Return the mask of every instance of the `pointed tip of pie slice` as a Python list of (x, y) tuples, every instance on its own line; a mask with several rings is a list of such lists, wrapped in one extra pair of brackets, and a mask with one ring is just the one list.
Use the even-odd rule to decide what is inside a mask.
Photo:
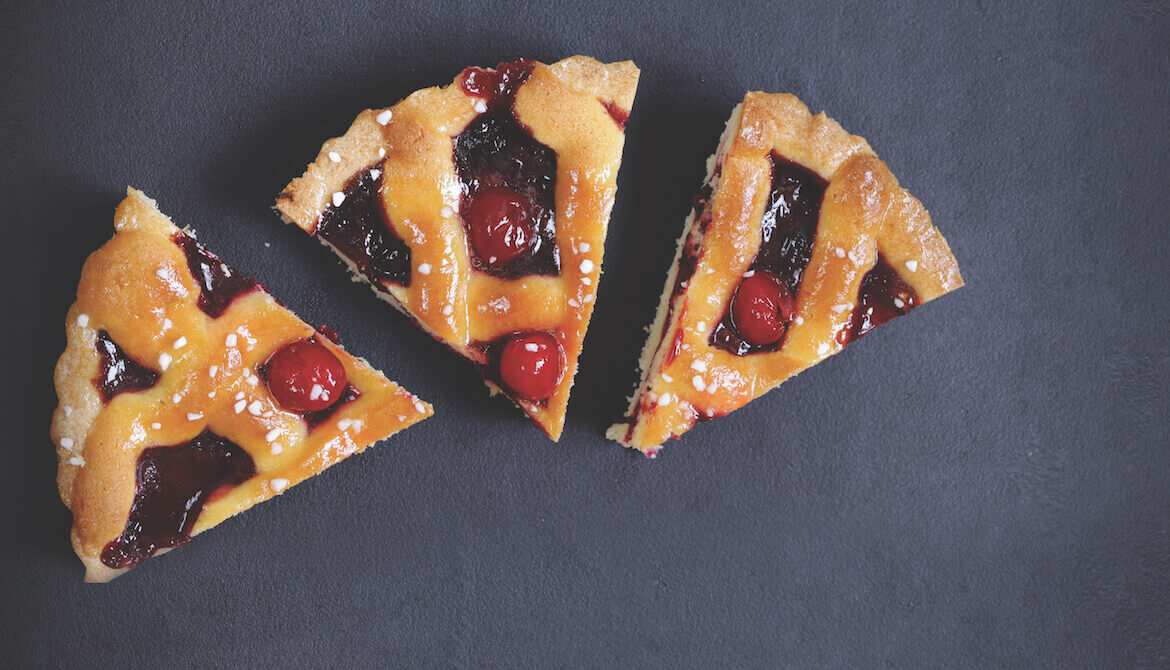
[(558, 442), (562, 434), (566, 418), (567, 390), (563, 402), (558, 403), (538, 404), (529, 402), (509, 395), (509, 399), (527, 415), (547, 437), (554, 442)]
[(532, 402), (517, 396), (490, 379), (485, 377), (485, 384), (489, 391), (489, 395), (493, 397), (500, 396), (506, 399), (522, 412), (548, 437), (554, 442), (558, 442), (562, 434), (566, 417), (565, 406), (567, 402), (567, 392), (561, 395), (559, 405), (555, 396), (544, 402)]
[[(263, 287), (222, 262), (159, 212), (152, 199), (130, 188), (115, 212), (116, 235), (87, 259), (66, 324), (67, 345), (53, 373), (59, 400), (49, 431), (58, 455), (58, 487), (62, 499), (73, 513), (72, 544), (86, 567), (86, 581), (107, 581), (163, 550), (151, 551), (126, 565), (119, 559), (102, 560), (115, 540), (131, 546), (135, 540), (124, 532), (134, 511), (167, 507), (157, 498), (141, 505), (136, 473), (144, 458), (160, 458), (149, 465), (164, 485), (180, 481), (166, 472), (204, 472), (209, 479), (182, 494), (200, 505), (186, 510), (190, 526), (168, 530), (171, 546), (180, 546), (199, 533), (248, 508), (281, 493), (347, 457), (432, 415), (434, 410), (330, 339), (336, 335), (327, 327), (313, 328), (280, 304)], [(312, 355), (308, 364), (331, 370), (329, 380), (293, 391), (314, 404), (289, 410), (273, 393), (269, 361), (291, 343)], [(163, 516), (136, 518), (135, 528), (148, 528)], [(199, 466), (168, 465), (167, 458), (190, 459)]]
[(652, 457), (667, 439), (678, 437), (702, 421), (720, 417), (752, 401), (789, 378), (832, 355), (873, 328), (963, 285), (957, 262), (923, 205), (904, 189), (863, 138), (852, 135), (823, 113), (814, 116), (794, 95), (751, 92), (733, 114), (715, 155), (709, 160), (709, 174), (689, 216), (639, 365), (643, 375), (624, 422), (611, 427), (606, 436)]
[[(447, 86), (419, 90), (392, 107), (361, 112), (343, 136), (324, 141), (316, 159), (277, 196), (275, 208), (284, 217), (334, 250), (359, 280), (369, 284), (378, 296), (410, 317), (420, 328), (475, 364), (492, 388), (501, 389), (554, 441), (562, 434), (568, 398), (600, 278), (605, 239), (624, 145), (624, 129), (637, 89), (639, 70), (632, 62), (603, 63), (585, 56), (573, 56), (549, 65), (521, 58), (493, 69), (468, 67)], [(531, 336), (554, 337), (561, 347), (561, 373), (555, 386), (536, 378), (520, 393), (507, 390), (516, 378), (500, 371), (500, 353), (516, 338)], [(522, 221), (517, 234), (496, 235), (504, 221)], [(537, 364), (524, 370), (550, 369)]]

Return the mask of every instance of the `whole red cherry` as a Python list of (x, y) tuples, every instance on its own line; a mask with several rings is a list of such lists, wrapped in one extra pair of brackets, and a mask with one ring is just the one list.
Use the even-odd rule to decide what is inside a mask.
[(347, 375), (339, 359), (326, 346), (311, 340), (297, 340), (286, 344), (272, 354), (264, 365), (267, 386), (272, 396), (282, 408), (296, 412), (308, 412), (326, 409), (339, 399), (347, 383)]
[(535, 222), (531, 214), (531, 202), (526, 198), (508, 187), (484, 187), (475, 194), (467, 205), (464, 215), (469, 230), (471, 244), (478, 258), (490, 267), (503, 266), (530, 250), (536, 237)]
[(501, 349), (498, 363), (501, 380), (514, 394), (531, 401), (541, 401), (552, 395), (561, 379), (564, 357), (561, 345), (552, 333), (535, 331), (510, 335)]
[(795, 302), (789, 290), (778, 276), (768, 271), (758, 270), (753, 274), (743, 278), (731, 300), (731, 323), (744, 340), (755, 346), (765, 346), (773, 344), (782, 338), (795, 313)]

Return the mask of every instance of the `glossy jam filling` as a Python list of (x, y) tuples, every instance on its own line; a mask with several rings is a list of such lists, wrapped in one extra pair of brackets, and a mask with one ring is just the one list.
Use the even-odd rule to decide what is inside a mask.
[[(765, 271), (779, 278), (792, 297), (797, 296), (803, 274), (811, 257), (821, 205), (827, 185), (826, 181), (813, 171), (773, 153), (771, 157), (773, 168), (772, 190), (761, 223), (761, 246), (748, 271)], [(731, 304), (723, 318), (712, 331), (709, 342), (712, 346), (737, 355), (744, 355), (764, 351), (775, 351), (783, 346), (786, 330), (774, 341), (763, 344), (755, 344), (734, 326)]]
[(893, 268), (880, 254), (877, 263), (864, 277), (861, 284), (857, 306), (853, 313), (849, 326), (838, 333), (838, 340), (842, 345), (862, 337), (872, 329), (898, 316), (904, 315), (917, 306), (918, 298), (913, 288), (900, 278)]
[(120, 393), (142, 391), (153, 387), (159, 380), (160, 374), (134, 361), (115, 343), (106, 331), (98, 331), (95, 345), (99, 356), (99, 372), (92, 382), (101, 395), (103, 402), (107, 402)]
[(175, 242), (185, 253), (190, 271), (200, 287), (200, 295), (197, 301), (198, 307), (212, 318), (218, 318), (236, 298), (261, 288), (259, 283), (238, 273), (196, 242), (194, 238), (181, 231), (173, 237)]
[(319, 324), (316, 329), (317, 331), (335, 344), (339, 344), (339, 335), (336, 330), (325, 324)]
[(538, 405), (543, 404), (556, 390), (563, 378), (565, 363), (564, 350), (556, 334), (548, 331), (527, 331), (513, 333), (489, 342), (481, 342), (473, 345), (484, 356), (479, 366), (483, 375), (512, 396)]
[[(691, 230), (679, 255), (674, 283), (669, 300), (668, 312), (664, 321), (667, 328), (673, 323), (676, 306), (675, 299), (685, 291), (697, 267), (703, 239), (712, 219), (712, 215), (709, 209), (714, 187), (722, 169), (718, 165), (693, 199), (692, 212), (693, 222)], [(662, 365), (667, 367), (680, 353), (683, 332), (677, 329), (675, 335), (668, 347)]]
[(381, 164), (364, 169), (349, 180), (342, 191), (344, 198), (340, 205), (330, 205), (324, 212), (314, 232), (351, 261), (360, 273), (377, 288), (387, 282), (406, 287), (411, 284), (411, 250), (394, 230), (381, 199)]
[(680, 256), (674, 286), (672, 290), (672, 298), (682, 293), (685, 289), (696, 269), (701, 249), (701, 242), (712, 220), (712, 215), (709, 208), (713, 192), (713, 183), (717, 181), (721, 170), (716, 168), (709, 182), (703, 185), (693, 200), (693, 230), (684, 243), (684, 247)]
[(127, 523), (121, 535), (105, 546), (100, 559), (107, 566), (115, 569), (133, 567), (162, 549), (184, 545), (191, 539), (191, 532), (204, 506), (218, 495), (256, 475), (255, 465), (250, 455), (241, 447), (222, 437), (207, 430), (189, 441), (178, 445), (149, 447), (140, 454), (137, 462), (135, 494)]
[(613, 119), (620, 129), (624, 130), (629, 118), (630, 113), (622, 109), (612, 102), (610, 101), (603, 101), (602, 104), (612, 119)]
[(555, 194), (557, 159), (555, 151), (537, 141), (516, 116), (514, 106), (516, 92), (532, 73), (535, 63), (523, 59), (500, 65), (495, 71), (469, 67), (462, 75), (461, 83), (466, 93), (483, 99), (487, 108), (463, 130), (454, 142), (454, 160), (462, 189), (460, 209), (468, 232), (471, 263), (476, 270), (502, 278), (514, 278), (530, 275), (557, 275), (560, 271), (559, 253), (556, 245)]
[(537, 63), (529, 59), (520, 58), (514, 61), (500, 64), (494, 69), (471, 67), (465, 69), (461, 75), (460, 83), (466, 94), (483, 99), (489, 107), (502, 102), (511, 108), (518, 88), (529, 78)]
[[(663, 327), (668, 328), (674, 323), (675, 312), (678, 307), (676, 300), (686, 289), (697, 267), (703, 239), (712, 219), (710, 208), (715, 186), (721, 173), (721, 165), (716, 165), (709, 176), (692, 201), (692, 224), (678, 256), (677, 267)], [(662, 360), (661, 367), (669, 366), (677, 357), (681, 350), (683, 333), (682, 329), (676, 329), (673, 337), (669, 343), (660, 339), (654, 358), (663, 347), (667, 347)], [(627, 427), (625, 439), (630, 440), (639, 415), (649, 411), (652, 404), (646, 396), (644, 387), (637, 405), (626, 421)]]

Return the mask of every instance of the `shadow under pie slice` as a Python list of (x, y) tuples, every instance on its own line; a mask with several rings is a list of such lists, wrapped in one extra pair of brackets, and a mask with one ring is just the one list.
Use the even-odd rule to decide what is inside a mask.
[(963, 285), (957, 262), (923, 205), (905, 190), (862, 138), (851, 135), (822, 113), (815, 116), (793, 95), (752, 93), (734, 110), (684, 230), (641, 361), (642, 378), (624, 421), (610, 428), (608, 437), (653, 457), (666, 439), (677, 438), (699, 422), (722, 416), (759, 397), (793, 375), (831, 356), (875, 327)]
[(603, 64), (581, 55), (549, 65), (522, 59), (490, 69), (466, 68), (450, 86), (419, 90), (392, 107), (361, 112), (344, 136), (326, 141), (315, 161), (277, 197), (276, 207), (283, 216), (337, 252), (357, 277), (369, 283), (380, 297), (412, 318), (423, 329), (477, 366), (493, 392), (504, 392), (554, 440), (560, 437), (579, 355), (593, 307), (624, 141), (624, 126), (633, 102), (639, 72), (631, 62)]
[(86, 260), (74, 305), (67, 316), (67, 346), (54, 371), (59, 404), (53, 416), (51, 434), (58, 451), (58, 492), (73, 514), (72, 545), (86, 567), (86, 581), (107, 581), (156, 554), (184, 544), (195, 535), (321, 471), (376, 442), (433, 414), (431, 407), (394, 384), (363, 361), (343, 351), (328, 328), (314, 329), (281, 305), (260, 285), (223, 263), (157, 210), (153, 201), (131, 188), (115, 214), (116, 235)]

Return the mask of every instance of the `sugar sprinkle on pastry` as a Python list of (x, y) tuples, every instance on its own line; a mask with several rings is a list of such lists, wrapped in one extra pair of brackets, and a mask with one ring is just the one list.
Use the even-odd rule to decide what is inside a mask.
[[(374, 442), (429, 415), (375, 370), (336, 347), (315, 341), (315, 330), (283, 308), (256, 282), (239, 275), (157, 211), (152, 201), (132, 189), (116, 213), (116, 235), (88, 259), (72, 313), (80, 329), (95, 322), (110, 325), (96, 334), (70, 326), (56, 377), (60, 411), (54, 413), (51, 433), (59, 455), (61, 497), (74, 514), (73, 544), (86, 567), (87, 581), (108, 581), (160, 550), (183, 544), (191, 537), (188, 531), (158, 535), (166, 525), (150, 514), (169, 515), (170, 497), (189, 504), (181, 513), (201, 531), (275, 493), (264, 485), (275, 468), (296, 469), (298, 479), (313, 475)], [(304, 345), (318, 357), (302, 364), (301, 372), (314, 380), (321, 355), (343, 372), (344, 396), (324, 387), (317, 399), (326, 403), (305, 409), (281, 405), (282, 419), (270, 408), (265, 419), (238, 416), (250, 402), (243, 397), (234, 401), (241, 378), (251, 382), (255, 398), (284, 403), (301, 391), (297, 379), (272, 367), (271, 360), (292, 345)], [(363, 423), (363, 437), (349, 437), (344, 449), (325, 448), (329, 436), (311, 429), (343, 406)], [(217, 498), (201, 498), (185, 488), (243, 491), (231, 504)], [(183, 335), (158, 337), (178, 322), (184, 325)], [(152, 486), (140, 487), (136, 472), (151, 472)], [(216, 464), (209, 470), (188, 467), (191, 458)], [(179, 420), (183, 429), (149, 434)], [(300, 420), (306, 429), (288, 432), (288, 421)], [(257, 372), (262, 365), (272, 389), (261, 384)], [(79, 452), (76, 435), (86, 435), (84, 458)], [(88, 459), (96, 463), (82, 477), (76, 474)], [(260, 436), (253, 432), (256, 420), (268, 424)], [(146, 510), (142, 518), (129, 519), (130, 509)], [(107, 503), (133, 496), (133, 505)], [(262, 441), (275, 429), (282, 437)], [(167, 486), (180, 488), (157, 497)], [(173, 477), (181, 468), (191, 477)], [(152, 259), (168, 259), (161, 268)]]
[[(676, 265), (671, 269), (640, 362), (642, 376), (623, 421), (611, 427), (606, 435), (653, 458), (666, 440), (681, 436), (701, 418), (723, 416), (865, 335), (870, 329), (963, 285), (956, 261), (922, 204), (907, 193), (862, 138), (849, 134), (824, 114), (814, 116), (795, 96), (749, 93), (731, 116), (716, 153), (708, 162), (709, 175), (683, 228)], [(682, 372), (687, 368), (697, 371), (717, 360), (720, 374), (709, 378)], [(664, 395), (678, 399), (673, 407), (660, 402)]]

